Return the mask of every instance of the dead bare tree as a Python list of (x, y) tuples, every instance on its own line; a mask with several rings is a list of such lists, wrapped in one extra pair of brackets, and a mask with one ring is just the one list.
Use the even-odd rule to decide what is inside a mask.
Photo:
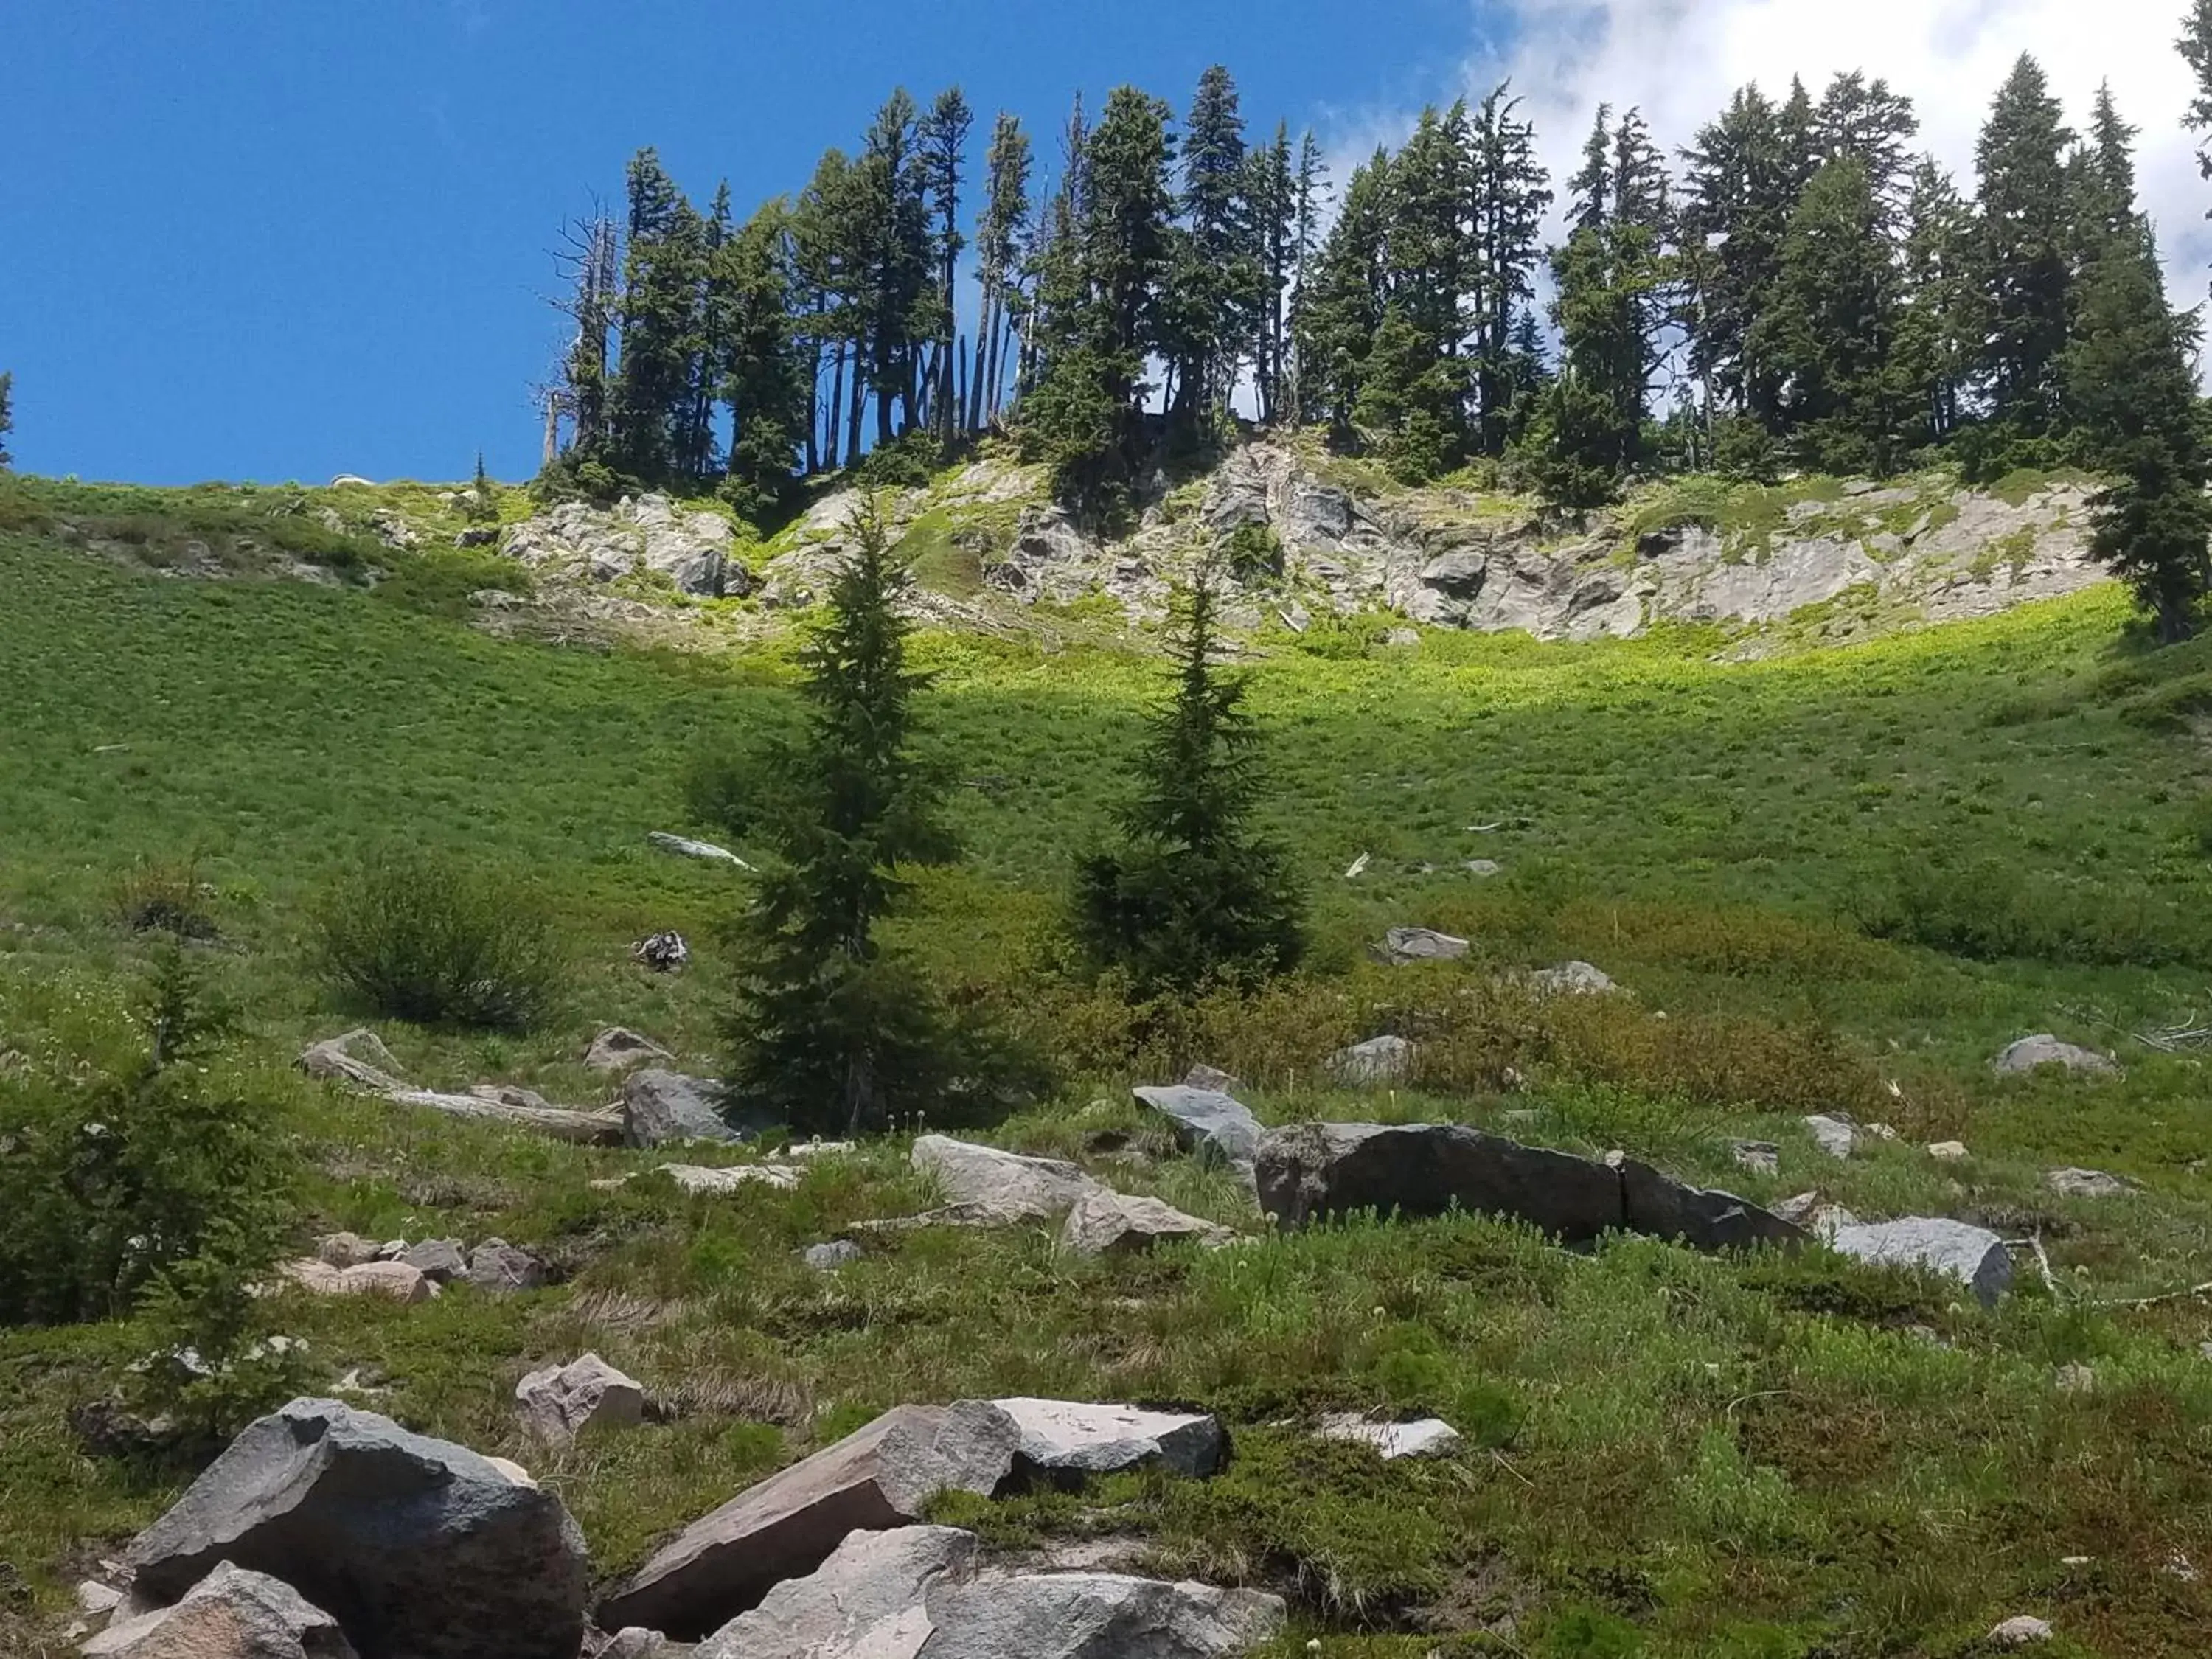
[(565, 290), (549, 302), (574, 323), (574, 333), (555, 381), (541, 394), (546, 424), (546, 459), (549, 462), (562, 451), (559, 428), (564, 417), (570, 426), (567, 447), (592, 450), (605, 440), (611, 333), (618, 298), (619, 239), (616, 222), (595, 197), (589, 214), (562, 223), (560, 245), (551, 255)]

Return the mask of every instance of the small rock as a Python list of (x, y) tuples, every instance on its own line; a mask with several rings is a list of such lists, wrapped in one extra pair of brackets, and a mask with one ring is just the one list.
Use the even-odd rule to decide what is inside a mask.
[(335, 1619), (277, 1578), (222, 1561), (174, 1605), (113, 1623), (81, 1648), (85, 1659), (356, 1659), (355, 1650)]
[(467, 1282), (483, 1291), (497, 1295), (538, 1289), (546, 1282), (543, 1264), (532, 1254), (496, 1237), (480, 1243), (471, 1254), (466, 1275)]
[(305, 1259), (284, 1264), (279, 1270), (283, 1276), (315, 1295), (365, 1295), (382, 1297), (410, 1304), (429, 1299), (438, 1294), (438, 1286), (411, 1265), (398, 1261), (369, 1261), (341, 1269), (315, 1259)]
[(1577, 960), (1534, 971), (1528, 975), (1528, 984), (1538, 993), (1550, 994), (1598, 994), (1618, 989), (1613, 979), (1589, 963)]
[(1402, 1080), (1411, 1071), (1415, 1046), (1405, 1037), (1386, 1034), (1349, 1047), (1333, 1054), (1326, 1063), (1328, 1073), (1340, 1084), (1355, 1086)]
[(2093, 1393), (2096, 1388), (2096, 1379), (2093, 1368), (2079, 1361), (2061, 1365), (2054, 1375), (2053, 1386), (2057, 1392), (2075, 1395)]
[(608, 1028), (596, 1036), (582, 1059), (586, 1067), (601, 1071), (621, 1070), (651, 1059), (668, 1060), (672, 1057), (668, 1051), (638, 1034), (623, 1028)]
[(2002, 1621), (1990, 1631), (1985, 1640), (2000, 1646), (2017, 1647), (2052, 1640), (2052, 1627), (2046, 1620), (2030, 1615), (2019, 1615)]
[(848, 1154), (856, 1149), (856, 1143), (848, 1140), (830, 1141), (810, 1140), (788, 1145), (781, 1151), (781, 1157), (802, 1160)]
[(595, 1650), (586, 1645), (584, 1659), (678, 1659), (679, 1654), (687, 1654), (696, 1659), (696, 1651), (673, 1644), (659, 1632), (635, 1626), (625, 1627), (608, 1638)]
[(1211, 1066), (1200, 1063), (1191, 1066), (1182, 1080), (1182, 1086), (1188, 1089), (1227, 1094), (1241, 1085), (1240, 1080), (1231, 1074)]
[(526, 1374), (518, 1384), (514, 1395), (526, 1425), (544, 1441), (560, 1443), (570, 1440), (589, 1425), (635, 1426), (643, 1420), (647, 1396), (641, 1385), (605, 1362), (595, 1353), (586, 1353), (565, 1365), (545, 1368)]
[(1779, 1147), (1774, 1144), (1751, 1140), (1737, 1139), (1730, 1143), (1731, 1158), (1739, 1166), (1751, 1172), (1769, 1176), (1778, 1176)]
[(370, 1030), (360, 1028), (308, 1046), (301, 1054), (296, 1063), (311, 1076), (327, 1080), (346, 1081), (368, 1089), (382, 1091), (404, 1087), (398, 1080), (398, 1064), (380, 1039)]
[(1210, 1414), (1152, 1412), (1126, 1405), (1101, 1405), (1017, 1396), (992, 1402), (1012, 1418), (1020, 1432), (1018, 1465), (1046, 1474), (1073, 1476), (1109, 1474), (1156, 1465), (1182, 1477), (1202, 1479), (1216, 1473), (1226, 1445), (1218, 1421)]
[(435, 1283), (442, 1284), (466, 1276), (469, 1266), (459, 1240), (450, 1239), (424, 1241), (409, 1247), (401, 1259)]
[(2070, 1072), (2094, 1076), (2116, 1076), (2120, 1069), (2108, 1055), (2063, 1042), (2051, 1033), (2043, 1033), (2023, 1038), (2008, 1046), (1992, 1061), (1994, 1070), (2001, 1075), (2021, 1075), (2032, 1073), (2044, 1066), (2056, 1066)]
[(1913, 1267), (1948, 1276), (1969, 1287), (1984, 1304), (1993, 1304), (2011, 1284), (2014, 1268), (2000, 1237), (1988, 1230), (1952, 1219), (1939, 1218), (1908, 1218), (1887, 1223), (1838, 1225), (1829, 1234), (1829, 1243), (1839, 1252), (1871, 1263)]
[(2075, 1168), (2064, 1168), (2048, 1171), (2045, 1183), (2050, 1190), (2059, 1195), (2079, 1198), (2109, 1198), (2127, 1196), (2136, 1189), (2136, 1183), (2105, 1172)]
[(1227, 1229), (1181, 1212), (1154, 1198), (1127, 1195), (1097, 1187), (1085, 1193), (1070, 1209), (1061, 1234), (1062, 1247), (1079, 1255), (1137, 1254), (1164, 1241), (1192, 1239), (1212, 1247), (1226, 1243), (1232, 1236)]
[(1417, 630), (1407, 628), (1394, 628), (1387, 634), (1383, 641), (1386, 647), (1393, 648), (1418, 648), (1422, 642), (1420, 635)]
[(647, 840), (658, 849), (678, 856), (705, 861), (726, 863), (741, 870), (750, 871), (754, 867), (732, 852), (716, 845), (665, 832), (648, 832)]
[(1838, 1119), (1821, 1115), (1810, 1115), (1802, 1119), (1803, 1125), (1811, 1133), (1821, 1151), (1839, 1160), (1847, 1159), (1851, 1156), (1856, 1139), (1856, 1132), (1853, 1125)]
[(832, 1272), (860, 1257), (864, 1254), (860, 1246), (848, 1240), (838, 1240), (813, 1244), (799, 1253), (806, 1266), (817, 1271)]
[(85, 1580), (77, 1584), (75, 1593), (76, 1606), (80, 1613), (89, 1618), (104, 1619), (125, 1600), (124, 1590), (96, 1580)]
[(1401, 927), (1390, 928), (1374, 954), (1388, 965), (1401, 966), (1421, 961), (1455, 960), (1467, 957), (1471, 948), (1469, 940), (1423, 927)]
[(321, 1238), (317, 1243), (316, 1256), (319, 1261), (335, 1268), (343, 1269), (378, 1260), (378, 1247), (356, 1233), (342, 1231)]
[(1463, 1439), (1450, 1425), (1433, 1417), (1404, 1423), (1375, 1421), (1358, 1413), (1343, 1412), (1324, 1414), (1315, 1431), (1321, 1438), (1370, 1446), (1384, 1460), (1448, 1456), (1459, 1449)]
[(1940, 1162), (1956, 1162), (1966, 1159), (1970, 1155), (1967, 1148), (1961, 1142), (1952, 1140), (1929, 1144), (1927, 1148), (1929, 1157)]
[(927, 1652), (962, 1659), (1226, 1659), (1259, 1649), (1280, 1633), (1286, 1620), (1285, 1603), (1273, 1594), (1096, 1572), (1070, 1572), (1031, 1576), (982, 1576), (969, 1583), (948, 1583), (928, 1599), (928, 1615), (935, 1629)]
[(751, 1186), (761, 1185), (777, 1190), (790, 1190), (798, 1185), (804, 1172), (793, 1166), (769, 1164), (710, 1167), (671, 1164), (646, 1173), (665, 1174), (684, 1192), (691, 1195), (734, 1194)]
[(1486, 859), (1474, 859), (1465, 861), (1463, 867), (1467, 872), (1478, 878), (1487, 878), (1502, 873), (1503, 866), (1496, 860)]

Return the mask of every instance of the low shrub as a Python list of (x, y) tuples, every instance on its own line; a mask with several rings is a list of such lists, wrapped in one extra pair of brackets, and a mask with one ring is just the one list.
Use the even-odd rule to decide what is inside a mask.
[(234, 1020), (210, 992), (205, 964), (173, 945), (161, 951), (130, 1018), (97, 1034), (90, 1050), (56, 1056), (48, 1064), (0, 1070), (0, 1321), (41, 1323), (116, 1317), (155, 1291), (206, 1357), (250, 1327), (247, 1288), (274, 1261), (289, 1217), (296, 1169), (271, 1085), (234, 1061), (228, 1047)]
[(328, 890), (315, 914), (316, 945), (323, 972), (337, 992), (373, 1013), (428, 1025), (520, 1030), (539, 1024), (557, 1004), (566, 979), (565, 955), (550, 915), (535, 896), (505, 873), (471, 867), (444, 855), (411, 850), (386, 850), (371, 856)]
[(197, 860), (161, 860), (140, 859), (116, 884), (112, 904), (118, 920), (134, 933), (165, 932), (180, 940), (206, 940), (216, 938), (218, 928), (212, 908), (215, 889), (201, 878)]
[(1979, 960), (2020, 959), (2114, 966), (2205, 965), (2212, 963), (2212, 935), (2197, 913), (2141, 887), (2088, 886), (2033, 878), (2010, 864), (1992, 859), (1960, 865), (1906, 856), (1853, 902), (1857, 923), (1869, 935), (1918, 945), (1953, 956)]

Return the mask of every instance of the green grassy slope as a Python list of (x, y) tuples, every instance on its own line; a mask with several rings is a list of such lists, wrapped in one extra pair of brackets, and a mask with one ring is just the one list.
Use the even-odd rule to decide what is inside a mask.
[[(1305, 983), (1147, 1049), (1161, 1067), (1205, 1054), (1251, 1078), (1262, 1116), (1452, 1116), (1589, 1151), (1620, 1145), (1764, 1200), (1815, 1186), (1865, 1215), (1942, 1211), (2044, 1237), (2057, 1276), (1987, 1315), (1929, 1285), (1829, 1260), (1715, 1261), (1633, 1241), (1577, 1257), (1486, 1220), (1358, 1228), (1208, 1255), (1071, 1264), (1040, 1234), (905, 1233), (826, 1280), (789, 1254), (849, 1221), (922, 1203), (895, 1142), (820, 1170), (796, 1192), (710, 1200), (588, 1182), (652, 1163), (297, 1091), (298, 1125), (319, 1170), (303, 1231), (507, 1237), (546, 1249), (568, 1282), (507, 1304), (460, 1291), (420, 1309), (287, 1305), (323, 1373), (366, 1367), (380, 1410), (528, 1462), (564, 1493), (608, 1571), (754, 1476), (897, 1400), (1020, 1392), (1202, 1401), (1237, 1431), (1235, 1469), (1204, 1489), (1137, 1481), (963, 1516), (1009, 1543), (1090, 1531), (1127, 1534), (1151, 1566), (1278, 1586), (1335, 1652), (1577, 1654), (1960, 1655), (1999, 1616), (2045, 1612), (2075, 1653), (2195, 1652), (2212, 1595), (2172, 1560), (2212, 1565), (2212, 1314), (2187, 1297), (2134, 1310), (2102, 1305), (2212, 1279), (2212, 1115), (2197, 1061), (2135, 1046), (2125, 1033), (2195, 1023), (2212, 953), (2212, 886), (2195, 830), (2206, 764), (2190, 724), (2212, 655), (2136, 655), (2117, 597), (2101, 594), (1845, 651), (1725, 665), (1698, 635), (1572, 647), (1432, 634), (1416, 652), (1270, 636), (1249, 672), (1281, 792), (1273, 810), (1314, 890), (1319, 959)], [(304, 908), (353, 851), (396, 838), (475, 853), (558, 895), (580, 960), (572, 1006), (551, 1030), (507, 1039), (386, 1030), (422, 1082), (518, 1081), (580, 1103), (599, 1087), (572, 1060), (600, 1024), (635, 1024), (709, 1068), (732, 878), (650, 852), (646, 830), (684, 827), (677, 774), (694, 746), (787, 718), (787, 658), (598, 653), (491, 641), (380, 589), (164, 579), (13, 532), (0, 551), (0, 1050), (109, 1018), (137, 945), (112, 919), (110, 894), (137, 859), (197, 856), (218, 890), (223, 966), (271, 1063), (345, 1022), (306, 971)], [(1159, 671), (1143, 658), (929, 635), (933, 737), (956, 764), (969, 865), (931, 879), (908, 935), (950, 978), (1047, 986), (1046, 928), (1069, 854), (1098, 830)], [(61, 1414), (144, 1346), (123, 1325), (0, 1335), (0, 1553), (51, 1599), (80, 1559), (156, 1513), (180, 1476), (82, 1456)], [(1337, 1041), (1461, 1004), (1488, 969), (1576, 957), (1599, 963), (1638, 1000), (1558, 1042), (1516, 1096), (1476, 1089), (1352, 1098), (1314, 1088), (1311, 1062)], [(1175, 1158), (1106, 1071), (1004, 1129), (1008, 1144), (1085, 1157), (1118, 1184), (1237, 1222), (1234, 1189)], [(677, 1420), (550, 1456), (520, 1441), (507, 1399), (528, 1364), (593, 1346), (667, 1397)], [(1328, 1405), (1439, 1410), (1476, 1443), (1460, 1460), (1414, 1468), (1313, 1449), (1288, 1424)], [(2124, 1051), (2125, 1082), (1996, 1084), (1984, 1061), (2004, 1040), (2048, 1028)], [(1846, 1166), (1820, 1162), (1795, 1115), (1893, 1080), (1900, 1142)], [(1474, 964), (1395, 975), (1357, 961), (1364, 942), (1398, 921), (1469, 933)], [(1863, 936), (1857, 914), (2003, 934), (2017, 954), (1982, 960)], [(2147, 1190), (2104, 1204), (2051, 1198), (2039, 1174), (2058, 1162), (2113, 1169)], [(676, 981), (631, 969), (629, 940), (668, 925), (690, 933), (701, 960)], [(1723, 1143), (1740, 1133), (1784, 1143), (1781, 1179), (1735, 1171)], [(1074, 1055), (1096, 1004), (1047, 987)], [(1912, 1142), (1956, 1135), (1975, 1158), (1939, 1167)], [(2057, 1365), (2091, 1363), (2094, 1394), (2056, 1391)]]

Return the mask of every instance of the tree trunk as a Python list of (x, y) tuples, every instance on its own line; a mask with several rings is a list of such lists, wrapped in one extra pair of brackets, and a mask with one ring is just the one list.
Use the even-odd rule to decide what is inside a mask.
[(854, 342), (854, 359), (850, 392), (850, 405), (844, 464), (848, 467), (857, 465), (861, 456), (861, 435), (865, 404), (865, 378), (861, 373), (860, 342)]

